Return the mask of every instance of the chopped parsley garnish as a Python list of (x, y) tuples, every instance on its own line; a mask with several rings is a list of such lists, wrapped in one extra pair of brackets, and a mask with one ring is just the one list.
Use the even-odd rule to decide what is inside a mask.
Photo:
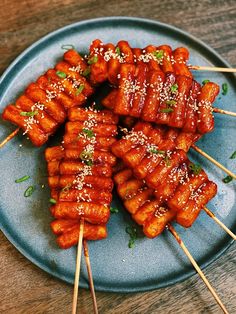
[(166, 103), (168, 106), (172, 106), (176, 104), (178, 102), (174, 100), (167, 100)]
[(30, 186), (25, 190), (24, 195), (26, 197), (28, 197), (32, 195), (35, 190), (35, 186)]
[(85, 77), (88, 77), (90, 75), (91, 71), (89, 67), (87, 67), (82, 73), (81, 75)]
[(63, 79), (67, 77), (66, 73), (61, 71), (57, 71), (56, 74), (58, 77), (63, 78)]
[(236, 157), (236, 151), (234, 151), (234, 152), (230, 157), (230, 159), (235, 159)]
[(202, 84), (205, 85), (205, 84), (210, 82), (210, 80), (206, 79), (202, 81)]
[(52, 198), (50, 198), (49, 201), (50, 203), (55, 204), (56, 204), (56, 200)]
[(164, 108), (160, 110), (162, 113), (169, 113), (175, 111), (171, 108)]
[(98, 61), (98, 56), (94, 55), (93, 57), (89, 58), (88, 63), (89, 65), (94, 64)]
[(82, 131), (84, 133), (90, 138), (94, 137), (95, 135), (93, 131), (89, 129), (83, 128)]
[(133, 248), (135, 243), (135, 241), (137, 238), (137, 229), (135, 227), (128, 226), (125, 230), (127, 234), (129, 234), (130, 237), (128, 245), (129, 248)]
[(154, 148), (150, 148), (148, 151), (149, 153), (158, 154), (163, 154), (161, 155), (165, 154), (165, 151), (161, 150), (158, 150)]
[(75, 46), (71, 44), (64, 44), (66, 45), (63, 45), (62, 44), (61, 49), (66, 50), (74, 49), (75, 51)]
[(77, 89), (75, 93), (76, 97), (77, 96), (81, 93), (82, 93), (83, 90), (85, 86), (82, 84), (80, 84), (80, 85)]
[(120, 56), (121, 52), (119, 47), (116, 47), (115, 52), (116, 54)]
[(119, 212), (118, 208), (112, 207), (110, 207), (110, 212), (113, 213), (118, 213)]
[(15, 183), (20, 183), (25, 181), (29, 179), (31, 177), (27, 175), (26, 175), (20, 178), (15, 180)]
[(164, 51), (162, 50), (158, 50), (160, 51), (154, 51), (153, 54), (157, 59), (159, 59), (163, 58), (164, 54)]
[(233, 177), (232, 177), (228, 175), (228, 176), (225, 177), (222, 181), (227, 184), (228, 183), (232, 181), (233, 179)]
[(36, 110), (37, 111), (25, 112), (24, 111), (20, 112), (21, 117), (22, 116), (26, 116), (30, 117), (34, 116), (38, 114), (38, 111)]
[(226, 95), (228, 92), (228, 84), (227, 83), (223, 83), (222, 86), (222, 95)]
[(193, 171), (194, 175), (197, 175), (201, 172), (202, 168), (200, 165), (192, 163), (189, 164), (189, 169)]
[(176, 93), (178, 90), (178, 84), (175, 84), (171, 86), (171, 91), (172, 93)]

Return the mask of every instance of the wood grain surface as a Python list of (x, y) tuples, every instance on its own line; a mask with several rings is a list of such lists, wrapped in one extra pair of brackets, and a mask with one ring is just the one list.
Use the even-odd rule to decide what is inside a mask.
[[(214, 48), (229, 62), (235, 67), (236, 63), (236, 1), (209, 0), (205, 1), (186, 0), (150, 0), (142, 1), (134, 0), (130, 1), (120, 0), (99, 1), (91, 0), (39, 0), (1, 0), (0, 15), (0, 75), (8, 66), (24, 49), (44, 35), (58, 28), (71, 23), (86, 19), (104, 16), (120, 15), (144, 17), (171, 24), (191, 33), (201, 39)], [(71, 309), (73, 287), (52, 277), (35, 266), (19, 253), (1, 233), (0, 238), (0, 313), (25, 313), (70, 313)], [(145, 293), (127, 294), (97, 293), (99, 313), (164, 313), (221, 313), (221, 311), (199, 277), (195, 275), (191, 279), (167, 288)], [(219, 294), (230, 313), (236, 313), (236, 248), (235, 243), (224, 255), (205, 270), (206, 275)], [(92, 303), (89, 291), (80, 289), (78, 313), (92, 313)]]

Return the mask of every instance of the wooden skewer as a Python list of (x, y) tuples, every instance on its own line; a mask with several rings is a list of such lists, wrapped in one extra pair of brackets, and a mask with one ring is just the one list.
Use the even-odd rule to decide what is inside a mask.
[(236, 242), (236, 235), (217, 218), (208, 208), (204, 206), (203, 208), (206, 213), (219, 225), (235, 240)]
[(217, 108), (213, 108), (213, 112), (214, 112), (222, 114), (229, 115), (236, 117), (236, 113), (234, 112), (228, 111), (221, 109)]
[(82, 243), (84, 227), (84, 218), (81, 218), (80, 223), (79, 237), (77, 249), (76, 268), (75, 275), (74, 288), (73, 299), (72, 310), (72, 314), (76, 314), (77, 305), (78, 293), (79, 284), (80, 270), (81, 261), (82, 247)]
[(209, 290), (212, 294), (215, 299), (225, 314), (229, 314), (227, 310), (211, 285), (198, 265), (192, 256), (174, 228), (171, 224), (168, 224), (167, 227), (168, 229), (177, 241), (184, 252), (189, 259), (192, 264), (206, 285)]
[(93, 280), (92, 271), (90, 261), (88, 247), (87, 241), (85, 240), (83, 240), (84, 253), (86, 264), (87, 270), (89, 281), (90, 289), (93, 302), (93, 306), (94, 312), (96, 314), (98, 314), (98, 310), (96, 297), (95, 292)]
[(194, 144), (191, 145), (192, 148), (203, 156), (205, 157), (218, 167), (221, 169), (230, 176), (234, 179), (236, 179), (236, 175), (229, 170), (213, 158), (198, 147)]
[(20, 130), (20, 128), (18, 128), (15, 130), (8, 136), (0, 143), (0, 148), (1, 148), (14, 137), (15, 137)]
[(232, 73), (236, 72), (236, 68), (228, 68), (220, 67), (204, 66), (200, 66), (188, 65), (189, 69), (194, 70), (206, 71), (221, 72), (227, 72)]

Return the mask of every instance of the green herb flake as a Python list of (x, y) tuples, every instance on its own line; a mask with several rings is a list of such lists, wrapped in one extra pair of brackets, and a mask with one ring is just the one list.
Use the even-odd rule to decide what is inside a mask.
[(170, 113), (174, 111), (172, 108), (164, 108), (160, 110), (162, 113)]
[(197, 175), (201, 172), (202, 168), (201, 166), (193, 163), (190, 163), (189, 165), (189, 169), (193, 171), (194, 175)]
[(62, 45), (61, 48), (61, 49), (66, 50), (71, 50), (71, 49), (75, 50), (75, 46), (71, 44), (64, 44), (66, 45)]
[(36, 110), (37, 111), (25, 112), (24, 111), (20, 112), (21, 117), (22, 116), (25, 116), (30, 117), (34, 116), (38, 114), (38, 111)]
[(166, 103), (168, 106), (172, 106), (176, 104), (178, 102), (174, 100), (167, 100)]
[(232, 177), (228, 175), (228, 176), (225, 177), (222, 181), (227, 184), (228, 183), (232, 181), (233, 179), (233, 177)]
[(234, 151), (234, 152), (230, 157), (230, 159), (235, 159), (236, 157), (236, 151)]
[(84, 128), (83, 127), (82, 132), (88, 136), (90, 138), (94, 137), (95, 135), (93, 131), (93, 130), (88, 129)]
[(56, 200), (52, 198), (50, 198), (49, 201), (51, 204), (56, 204)]
[(164, 56), (164, 51), (162, 50), (157, 50), (159, 51), (154, 51), (153, 54), (157, 59), (162, 59)]
[(80, 84), (80, 85), (77, 89), (75, 93), (76, 97), (77, 96), (83, 92), (81, 91), (83, 91), (85, 86), (82, 84)]
[(161, 154), (161, 155), (165, 154), (165, 151), (161, 150), (158, 150), (154, 148), (151, 148), (151, 150), (150, 148), (148, 152), (155, 154)]
[(89, 58), (88, 63), (89, 65), (94, 64), (98, 61), (98, 56), (94, 55), (93, 57)]
[(71, 188), (72, 184), (70, 183), (68, 184), (64, 187), (62, 188), (62, 192), (66, 192), (67, 191)]
[(135, 241), (137, 238), (137, 229), (135, 227), (127, 226), (125, 230), (128, 235), (129, 233), (130, 238), (128, 243), (128, 247), (131, 248), (133, 248), (135, 243)]
[(25, 190), (24, 195), (26, 197), (30, 197), (33, 193), (35, 190), (35, 186), (30, 186)]
[(90, 152), (88, 152), (84, 150), (84, 152), (83, 150), (80, 154), (80, 159), (84, 161), (87, 160), (91, 159), (92, 157), (92, 153)]
[(85, 164), (89, 166), (92, 166), (93, 164), (92, 158), (93, 156), (91, 152), (83, 151), (80, 153), (80, 158), (83, 162), (84, 161)]
[(15, 180), (15, 183), (20, 183), (25, 181), (29, 179), (31, 177), (27, 175), (26, 175), (20, 178)]
[(118, 208), (112, 207), (110, 207), (110, 212), (113, 213), (118, 213), (119, 212)]
[(175, 84), (171, 86), (171, 91), (172, 93), (176, 93), (178, 90), (178, 84)]
[(89, 75), (90, 75), (91, 71), (89, 67), (87, 67), (82, 73), (81, 75), (87, 78)]
[(116, 54), (120, 56), (121, 54), (120, 48), (118, 47), (116, 47), (115, 52)]
[(170, 164), (170, 159), (168, 155), (167, 155), (164, 157), (164, 161), (167, 167), (169, 167), (171, 163)]
[(222, 86), (222, 95), (226, 95), (228, 92), (228, 84), (227, 83), (223, 83)]
[(203, 86), (204, 85), (210, 82), (210, 80), (206, 79), (202, 81)]
[(93, 164), (92, 160), (85, 160), (86, 165), (91, 167)]
[(66, 73), (61, 71), (57, 71), (56, 74), (58, 77), (63, 78), (63, 79), (67, 77)]

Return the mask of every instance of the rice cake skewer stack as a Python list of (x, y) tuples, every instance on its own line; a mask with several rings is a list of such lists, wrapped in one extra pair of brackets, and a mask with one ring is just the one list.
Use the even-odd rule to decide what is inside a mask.
[(69, 121), (66, 125), (66, 130), (63, 141), (61, 146), (57, 146), (46, 149), (45, 156), (48, 163), (49, 185), (51, 189), (51, 196), (57, 203), (50, 208), (52, 214), (56, 219), (51, 225), (54, 233), (58, 235), (57, 242), (61, 248), (67, 248), (77, 244), (79, 235), (79, 222), (82, 217), (85, 219), (84, 230), (84, 239), (92, 240), (101, 239), (106, 237), (106, 224), (110, 215), (110, 205), (112, 198), (113, 183), (111, 178), (112, 174), (112, 167), (116, 164), (116, 159), (110, 151), (112, 142), (114, 144), (117, 130), (118, 117), (108, 110), (98, 111), (93, 109), (83, 108), (71, 108), (68, 113)]

